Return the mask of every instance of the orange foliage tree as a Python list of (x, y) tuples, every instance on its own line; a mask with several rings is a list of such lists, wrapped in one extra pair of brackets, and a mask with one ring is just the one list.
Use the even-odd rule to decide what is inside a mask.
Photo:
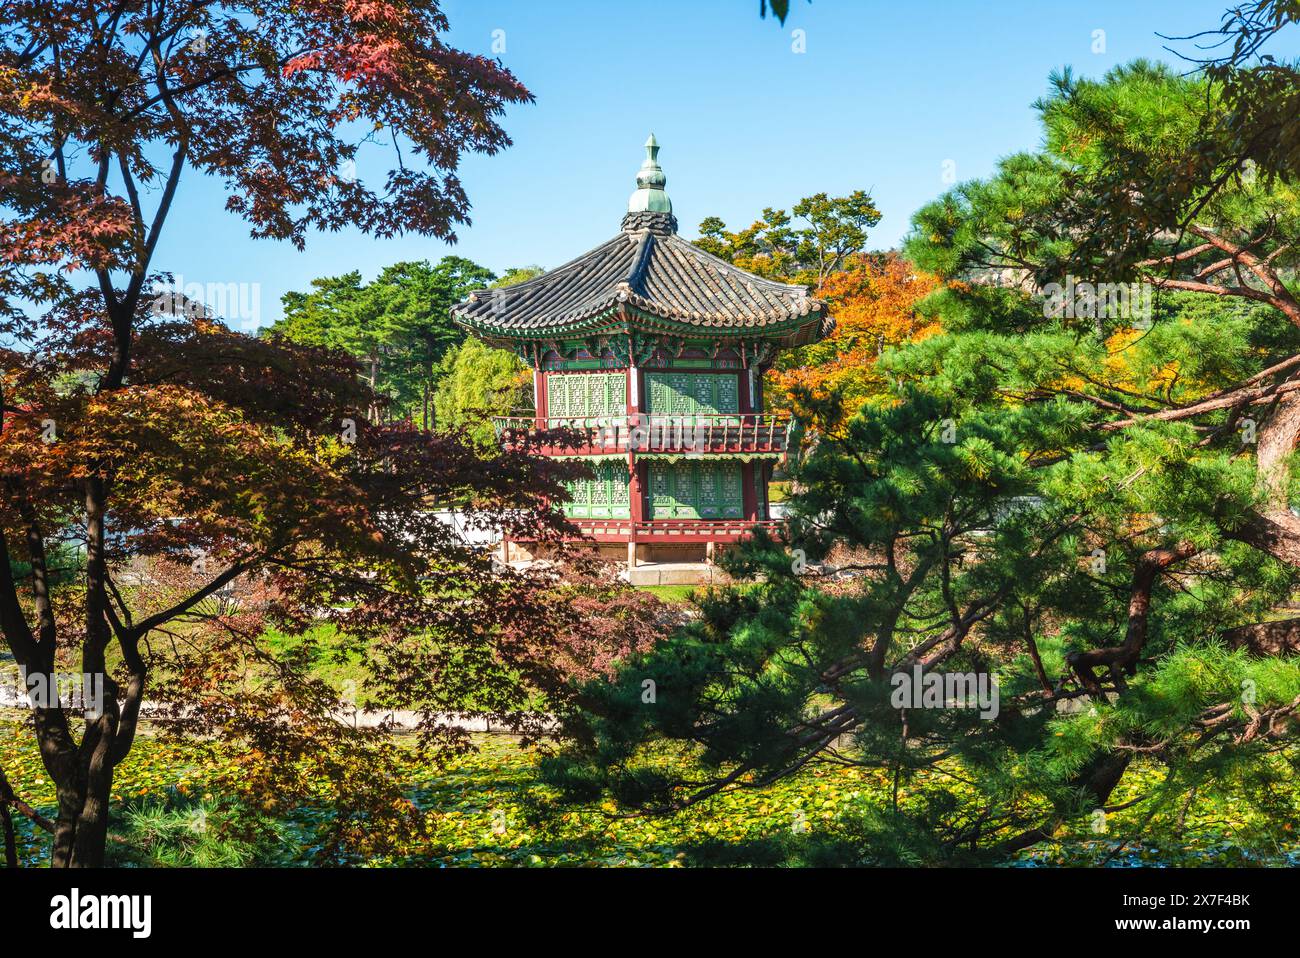
[(834, 426), (850, 417), (882, 387), (875, 366), (877, 358), (889, 347), (935, 334), (940, 329), (936, 323), (916, 311), (917, 304), (937, 288), (939, 280), (921, 271), (893, 252), (884, 254), (858, 254), (849, 258), (842, 269), (830, 274), (816, 292), (829, 303), (836, 323), (833, 333), (824, 340), (784, 354), (768, 377), (768, 406), (791, 410), (809, 419), (808, 400), (822, 401), (838, 396), (837, 423), (818, 423), (823, 426)]

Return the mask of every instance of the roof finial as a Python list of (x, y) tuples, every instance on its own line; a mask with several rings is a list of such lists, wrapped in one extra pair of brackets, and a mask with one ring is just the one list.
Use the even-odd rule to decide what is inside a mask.
[(637, 176), (638, 190), (631, 195), (628, 207), (628, 212), (651, 212), (672, 213), (672, 204), (664, 189), (666, 182), (666, 177), (658, 162), (659, 146), (652, 132), (645, 144), (647, 155)]

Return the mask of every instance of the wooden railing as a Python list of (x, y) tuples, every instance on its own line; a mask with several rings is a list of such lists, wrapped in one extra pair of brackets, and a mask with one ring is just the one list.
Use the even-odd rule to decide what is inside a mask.
[(650, 543), (698, 543), (735, 541), (749, 537), (758, 528), (774, 534), (783, 526), (783, 522), (776, 520), (692, 520), (670, 519), (639, 521), (612, 519), (569, 519), (585, 536), (600, 541), (630, 541)]
[[(575, 419), (545, 419), (530, 417), (498, 417), (493, 420), (498, 439), (509, 445), (529, 445), (543, 455), (590, 455), (626, 452), (734, 453), (761, 452), (785, 453), (791, 426), (790, 416), (759, 413), (680, 415), (650, 413), (630, 416), (612, 416)], [(537, 435), (545, 430), (567, 432), (566, 438), (547, 439)]]

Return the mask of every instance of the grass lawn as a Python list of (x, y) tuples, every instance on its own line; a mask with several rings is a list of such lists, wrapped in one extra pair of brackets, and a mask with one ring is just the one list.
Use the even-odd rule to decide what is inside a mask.
[[(654, 818), (618, 818), (612, 805), (562, 808), (539, 818), (535, 803), (551, 795), (535, 776), (539, 754), (501, 736), (479, 736), (479, 752), (452, 761), (444, 770), (410, 765), (410, 796), (427, 816), (428, 836), (397, 857), (365, 862), (377, 866), (633, 866), (679, 867), (691, 864), (778, 864), (817, 861), (817, 842), (852, 833), (852, 822), (863, 813), (888, 809), (892, 782), (884, 770), (820, 766), (772, 787), (719, 796), (677, 815)], [(1123, 839), (1133, 837), (1118, 863), (1212, 865), (1300, 863), (1300, 855), (1289, 827), (1258, 813), (1243, 796), (1230, 793), (1200, 798), (1180, 827), (1158, 820), (1144, 828), (1138, 807), (1111, 815), (1106, 835), (1093, 835), (1086, 822), (1022, 856), (1022, 865), (1095, 864)], [(117, 774), (114, 797), (135, 816), (134, 827), (149, 830), (148, 815), (173, 807), (203, 817), (208, 803), (220, 801), (209, 783), (222, 760), (189, 745), (169, 744), (145, 733)], [(29, 731), (13, 721), (17, 712), (0, 721), (0, 760), (15, 788), (47, 814), (53, 814), (54, 795)], [(272, 864), (307, 865), (314, 830), (325, 811), (305, 808), (281, 823)], [(944, 780), (919, 776), (901, 790), (901, 809), (931, 797)], [(26, 819), (18, 819), (23, 856), (33, 864), (43, 861), (47, 843), (36, 840)], [(1138, 796), (1160, 777), (1155, 769), (1127, 777), (1117, 803)], [(267, 860), (265, 849), (236, 862), (220, 856), (205, 864), (257, 864)], [(118, 833), (129, 842), (140, 840), (119, 826)], [(1300, 792), (1291, 797), (1300, 819)]]
[(694, 585), (661, 585), (657, 586), (636, 586), (638, 590), (652, 594), (665, 603), (676, 604), (688, 603), (692, 595), (701, 587)]

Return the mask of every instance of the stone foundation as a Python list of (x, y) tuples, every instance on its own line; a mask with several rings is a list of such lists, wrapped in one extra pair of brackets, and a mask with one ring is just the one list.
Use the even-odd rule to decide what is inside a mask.
[[(729, 581), (728, 576), (714, 564), (714, 559), (730, 546), (726, 544), (702, 543), (664, 544), (650, 543), (591, 543), (584, 546), (604, 561), (625, 566), (629, 581), (634, 585), (665, 585), (718, 583)], [(554, 548), (533, 543), (503, 542), (496, 552), (500, 561), (513, 564), (552, 559)]]

